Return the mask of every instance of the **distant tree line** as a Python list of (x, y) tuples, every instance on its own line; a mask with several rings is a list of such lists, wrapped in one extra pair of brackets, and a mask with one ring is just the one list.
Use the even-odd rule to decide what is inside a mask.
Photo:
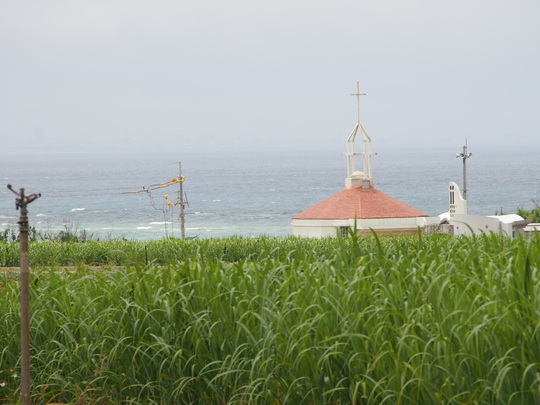
[(515, 213), (525, 219), (529, 219), (534, 223), (540, 223), (540, 208), (535, 208), (531, 210), (528, 210), (521, 208)]
[(516, 214), (519, 215), (525, 219), (529, 219), (533, 221), (532, 222), (536, 223), (540, 223), (540, 198), (536, 197), (538, 198), (531, 199), (535, 207), (531, 210), (527, 210), (523, 208), (519, 208)]

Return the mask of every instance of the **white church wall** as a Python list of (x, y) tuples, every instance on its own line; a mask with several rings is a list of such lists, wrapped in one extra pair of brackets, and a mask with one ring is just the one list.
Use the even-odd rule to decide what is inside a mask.
[(500, 225), (501, 233), (513, 237), (517, 236), (519, 234), (524, 234), (524, 228), (532, 221), (528, 220), (525, 220), (520, 216), (516, 214), (505, 214), (507, 215), (489, 216), (499, 219)]
[[(410, 228), (414, 228), (418, 227), (418, 223), (417, 218), (380, 218), (378, 219), (366, 219), (358, 220), (357, 225), (358, 229), (389, 229)], [(351, 220), (352, 224), (349, 226), (354, 226), (354, 220)]]
[[(292, 223), (294, 236), (305, 237), (319, 238), (326, 237), (337, 237), (337, 229), (335, 224), (334, 226), (335, 221), (315, 220), (293, 220)], [(343, 226), (348, 226), (346, 222)]]
[(400, 230), (416, 232), (418, 227), (422, 228), (429, 224), (439, 224), (439, 217), (419, 217), (415, 218), (395, 218), (373, 219), (327, 220), (292, 220), (293, 236), (318, 238), (325, 237), (335, 237), (340, 234), (346, 233), (348, 229), (357, 229), (360, 233), (367, 234), (372, 229), (376, 231), (395, 231), (398, 235)]
[(470, 236), (474, 234), (487, 233), (493, 232), (498, 233), (501, 231), (500, 223), (499, 219), (492, 217), (480, 216), (476, 215), (454, 214), (450, 224), (454, 226), (454, 235), (463, 235)]
[(493, 232), (502, 234), (511, 237), (515, 237), (526, 225), (529, 221), (523, 220), (523, 218), (515, 214), (499, 216), (456, 215), (455, 214), (451, 223), (454, 227), (454, 235), (465, 235), (469, 236), (473, 234), (488, 233)]
[(441, 221), (438, 215), (434, 217), (418, 217), (416, 218), (417, 222), (417, 226), (424, 227), (424, 226), (435, 225), (439, 225)]

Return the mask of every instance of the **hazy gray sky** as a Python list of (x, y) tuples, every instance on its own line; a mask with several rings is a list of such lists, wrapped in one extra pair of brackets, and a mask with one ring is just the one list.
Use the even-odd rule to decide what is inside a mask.
[(28, 1), (3, 0), (0, 15), (0, 152), (21, 150), (25, 145), (39, 151), (64, 150), (182, 150), (193, 147), (252, 146), (269, 148), (279, 146), (345, 149), (345, 142), (356, 121), (355, 88), (359, 80), (362, 92), (362, 124), (373, 139), (373, 150), (383, 147), (450, 147), (453, 154), (467, 137), (470, 146), (516, 144), (525, 147), (540, 147), (538, 116), (540, 85), (540, 2), (536, 0), (276, 0), (268, 1), (228, 0), (184, 1), (98, 0), (86, 1), (64, 0)]

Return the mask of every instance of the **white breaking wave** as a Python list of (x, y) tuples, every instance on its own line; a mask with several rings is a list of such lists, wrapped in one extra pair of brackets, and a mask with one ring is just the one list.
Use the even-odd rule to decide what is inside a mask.
[(141, 230), (144, 229), (151, 229), (151, 227), (148, 227), (140, 226), (135, 229)]
[(74, 208), (70, 210), (72, 211), (70, 212), (79, 211), (83, 211), (87, 208)]
[(173, 222), (150, 222), (151, 225), (159, 225), (170, 224)]

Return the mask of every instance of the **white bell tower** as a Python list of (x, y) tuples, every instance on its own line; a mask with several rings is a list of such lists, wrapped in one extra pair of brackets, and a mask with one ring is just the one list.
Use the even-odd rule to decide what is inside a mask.
[(455, 214), (468, 214), (467, 200), (462, 196), (458, 185), (454, 182), (449, 182), (449, 210), (450, 218), (453, 219)]
[[(360, 96), (367, 94), (363, 93), (360, 93), (359, 84), (357, 81), (357, 92), (351, 95), (357, 97), (357, 123), (347, 140), (347, 152), (343, 154), (347, 157), (347, 176), (345, 180), (345, 187), (348, 189), (360, 187), (365, 188), (369, 188), (374, 187), (374, 184), (372, 172), (372, 156), (377, 154), (371, 151), (371, 139), (362, 126), (360, 122)], [(363, 145), (363, 153), (355, 152), (355, 138), (359, 132), (361, 133)], [(355, 167), (355, 157), (358, 155), (362, 156), (363, 162), (363, 171), (357, 171)]]

